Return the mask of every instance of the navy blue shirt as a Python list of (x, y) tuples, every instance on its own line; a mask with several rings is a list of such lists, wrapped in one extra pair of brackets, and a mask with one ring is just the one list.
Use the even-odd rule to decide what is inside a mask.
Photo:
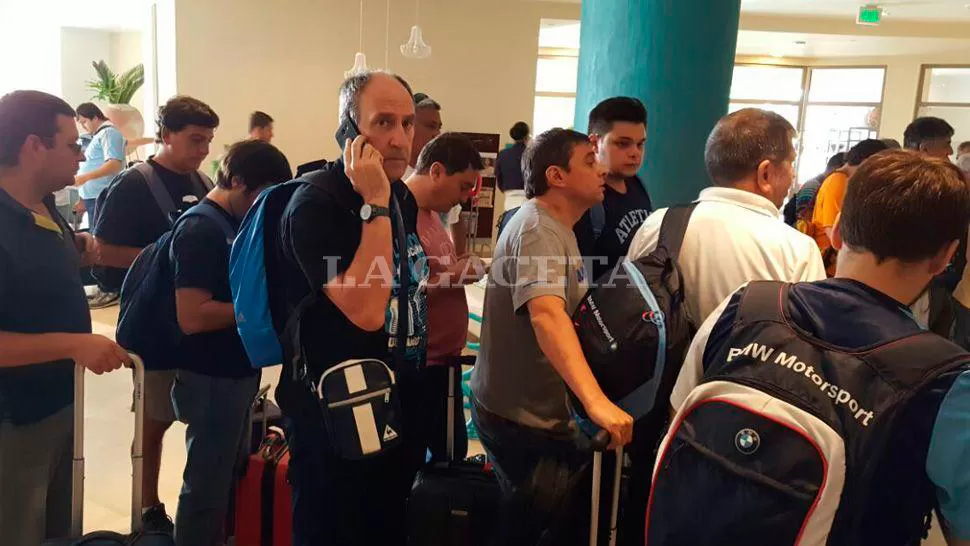
[[(202, 216), (193, 216), (180, 221), (173, 235), (171, 252), (174, 289), (186, 288), (199, 289), (211, 293), (214, 301), (232, 303), (232, 296), (229, 281), (229, 267), (230, 245), (224, 232), (213, 219)], [(180, 367), (201, 374), (217, 377), (240, 378), (254, 375), (258, 372), (251, 366), (236, 328), (231, 327), (220, 331), (200, 333), (181, 337), (181, 346), (184, 360)], [(239, 222), (216, 203), (206, 198), (198, 206), (212, 207), (225, 217), (231, 227), (238, 231)]]
[[(98, 206), (98, 220), (92, 231), (100, 240), (112, 245), (143, 248), (153, 243), (164, 233), (171, 229), (172, 223), (164, 214), (155, 200), (143, 175), (135, 169), (131, 168), (119, 173), (104, 193)], [(197, 203), (205, 196), (207, 190), (192, 181), (192, 176), (174, 172), (149, 159), (149, 163), (162, 180), (178, 210), (175, 216)], [(127, 271), (123, 268), (97, 267), (96, 276), (102, 288), (109, 291), (119, 291)]]
[(522, 173), (521, 164), (523, 154), (526, 147), (524, 143), (517, 142), (511, 146), (500, 151), (497, 157), (495, 171), (497, 187), (504, 193), (513, 190), (524, 190), (524, 181)]
[[(66, 222), (57, 214), (52, 197), (44, 201), (53, 220), (36, 214), (24, 207), (4, 191), (0, 189), (0, 331), (27, 334), (66, 333), (91, 333), (91, 319), (79, 272), (79, 259), (72, 232)], [(73, 362), (64, 360), (0, 369), (0, 420), (10, 420), (17, 425), (34, 423), (52, 415), (73, 402)]]
[[(915, 495), (924, 495), (928, 504), (936, 503), (958, 537), (970, 540), (970, 368), (964, 367), (945, 374), (920, 392), (906, 407), (897, 422), (887, 452), (872, 461), (876, 468), (868, 505), (863, 516), (866, 545), (893, 545), (919, 531), (920, 522), (904, 519), (903, 501)], [(792, 323), (814, 337), (847, 350), (860, 350), (919, 333), (924, 327), (917, 322), (908, 308), (889, 296), (857, 281), (846, 279), (829, 279), (811, 283), (799, 283), (792, 286), (787, 310)], [(688, 388), (697, 380), (698, 364), (705, 370), (711, 366), (718, 349), (729, 343), (744, 288), (734, 294), (705, 321), (692, 345), (671, 401), (679, 409)]]

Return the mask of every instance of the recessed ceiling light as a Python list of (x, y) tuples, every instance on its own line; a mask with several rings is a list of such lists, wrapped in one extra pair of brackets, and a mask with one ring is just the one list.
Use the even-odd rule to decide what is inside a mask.
[(799, 40), (794, 42), (795, 45), (803, 46), (806, 45), (807, 42), (803, 40)]

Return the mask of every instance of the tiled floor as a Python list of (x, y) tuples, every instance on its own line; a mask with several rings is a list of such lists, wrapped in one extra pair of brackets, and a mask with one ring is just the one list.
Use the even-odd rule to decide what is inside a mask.
[[(85, 443), (86, 469), (84, 514), (86, 531), (100, 529), (126, 531), (129, 527), (131, 470), (129, 455), (129, 447), (133, 432), (133, 417), (129, 411), (132, 385), (131, 374), (123, 371), (101, 376), (86, 374)], [(160, 496), (170, 515), (175, 513), (181, 481), (181, 472), (185, 462), (184, 425), (176, 423), (168, 433), (165, 440), (160, 481)], [(96, 333), (113, 337), (118, 311), (117, 307), (92, 312)], [(262, 383), (275, 385), (279, 371), (275, 368), (264, 371)], [(944, 546), (945, 542), (935, 528), (933, 533), (923, 546)], [(474, 441), (470, 447), (472, 452), (480, 452), (480, 445)]]

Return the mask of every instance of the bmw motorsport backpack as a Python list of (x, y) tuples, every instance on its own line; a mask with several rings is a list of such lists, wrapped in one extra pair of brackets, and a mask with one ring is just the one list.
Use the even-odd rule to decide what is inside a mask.
[(228, 244), (232, 243), (236, 232), (220, 211), (216, 210), (213, 204), (201, 203), (190, 208), (180, 216), (171, 230), (164, 233), (158, 240), (141, 251), (128, 271), (121, 288), (120, 299), (120, 313), (116, 333), (118, 343), (130, 351), (139, 354), (145, 362), (146, 369), (152, 370), (169, 369), (179, 366), (177, 354), (181, 332), (177, 323), (171, 255), (171, 243), (176, 227), (187, 218), (203, 216), (215, 222), (224, 233)]
[[(687, 226), (696, 204), (670, 207), (663, 218), (657, 248), (650, 254), (635, 261), (623, 260), (611, 271), (599, 278), (574, 312), (573, 320), (585, 357), (604, 394), (636, 420), (649, 416), (650, 424), (637, 430), (644, 430), (655, 437), (649, 442), (655, 445), (660, 438), (669, 413), (665, 402), (655, 406), (654, 402), (668, 400), (691, 339), (696, 329), (689, 316), (685, 305), (683, 280), (676, 263)], [(599, 430), (586, 417), (582, 404), (573, 404), (578, 423), (591, 438)]]
[[(959, 346), (926, 331), (853, 353), (825, 344), (789, 322), (787, 308), (790, 285), (776, 282), (752, 282), (744, 292), (729, 343), (704, 358), (710, 362), (703, 381), (688, 396), (660, 446), (647, 513), (647, 544), (651, 546), (682, 545), (856, 545), (867, 535), (861, 521), (871, 503), (871, 484), (881, 454), (888, 450), (897, 419), (913, 397), (942, 374), (967, 364), (967, 355)], [(916, 491), (899, 491), (913, 537), (900, 537), (900, 544), (918, 544), (933, 503), (923, 506)]]

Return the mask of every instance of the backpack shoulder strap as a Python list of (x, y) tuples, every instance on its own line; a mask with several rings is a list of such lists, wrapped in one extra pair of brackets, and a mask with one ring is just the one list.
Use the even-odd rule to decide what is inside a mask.
[(753, 281), (746, 286), (739, 305), (738, 322), (747, 323), (766, 321), (785, 323), (784, 307), (787, 302), (790, 285), (782, 282), (772, 281)]
[(190, 208), (179, 218), (179, 223), (184, 218), (194, 216), (203, 216), (212, 220), (216, 223), (224, 234), (230, 245), (236, 236), (236, 229), (232, 226), (221, 212), (215, 209), (215, 206), (207, 203), (201, 203)]
[(200, 171), (195, 171), (190, 174), (192, 180), (195, 185), (203, 190), (203, 195), (206, 194), (214, 188), (214, 184), (212, 180), (204, 173)]
[(164, 183), (153, 167), (147, 162), (143, 162), (135, 165), (133, 168), (143, 176), (156, 203), (167, 221), (171, 222), (171, 214), (176, 210), (175, 205), (169, 192)]
[(688, 226), (691, 215), (697, 205), (697, 202), (686, 205), (682, 205), (670, 207), (665, 214), (661, 225), (659, 239), (657, 247), (666, 249), (668, 256), (675, 262), (677, 261), (685, 234)]
[(970, 354), (961, 347), (931, 332), (927, 331), (893, 341), (871, 349), (861, 354), (854, 355), (863, 359), (877, 370), (883, 378), (901, 390), (918, 390), (929, 382), (945, 373), (970, 363)]

